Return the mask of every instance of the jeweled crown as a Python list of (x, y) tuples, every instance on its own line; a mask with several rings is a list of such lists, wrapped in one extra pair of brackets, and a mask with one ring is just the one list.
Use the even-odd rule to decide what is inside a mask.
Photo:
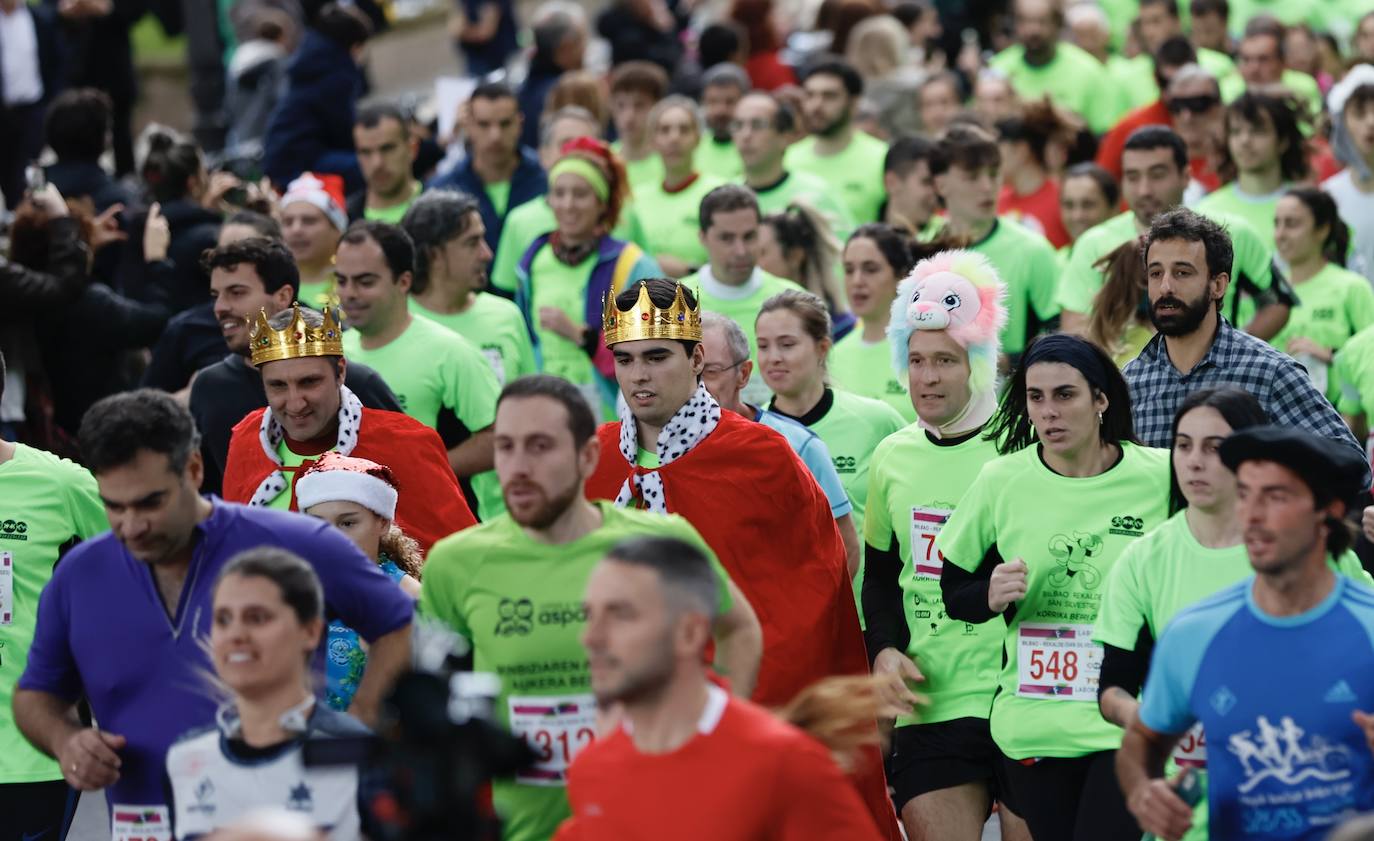
[(265, 309), (260, 311), (250, 329), (251, 362), (256, 367), (268, 362), (294, 358), (328, 356), (343, 356), (342, 331), (329, 307), (323, 308), (323, 324), (318, 327), (310, 327), (302, 316), (299, 305), (293, 305), (293, 317), (285, 329), (277, 330), (271, 327)]
[(695, 307), (689, 307), (684, 292), (684, 287), (679, 283), (671, 306), (665, 309), (657, 307), (652, 301), (646, 281), (640, 281), (636, 303), (631, 309), (622, 311), (616, 304), (614, 295), (606, 295), (604, 303), (603, 327), (604, 339), (607, 346), (622, 342), (649, 339), (700, 341), (702, 336), (701, 313), (699, 300)]

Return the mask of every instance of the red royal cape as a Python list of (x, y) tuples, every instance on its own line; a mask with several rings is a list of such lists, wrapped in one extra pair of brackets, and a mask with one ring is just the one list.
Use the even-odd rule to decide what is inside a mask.
[[(397, 480), (399, 491), (396, 524), (409, 536), (417, 541), (425, 555), (436, 541), (477, 523), (449, 465), (447, 453), (438, 434), (432, 429), (401, 413), (363, 407), (357, 443), (350, 455), (388, 466)], [(264, 407), (247, 415), (233, 428), (223, 481), (223, 499), (247, 504), (263, 480), (278, 467), (263, 450), (259, 435)], [(292, 480), (290, 510), (298, 510)], [(302, 472), (315, 462), (308, 458), (301, 467)]]
[[(869, 673), (867, 657), (846, 565), (846, 553), (826, 497), (788, 443), (778, 432), (725, 410), (717, 427), (692, 450), (659, 470), (668, 510), (684, 517), (697, 529), (755, 610), (763, 630), (764, 648), (758, 681), (752, 700), (765, 706), (781, 707), (807, 686), (827, 676)], [(620, 422), (605, 424), (597, 431), (603, 455), (585, 490), (589, 499), (615, 499), (631, 472), (647, 470), (629, 465), (619, 450)], [(888, 837), (900, 838), (877, 749), (854, 774), (860, 793)]]

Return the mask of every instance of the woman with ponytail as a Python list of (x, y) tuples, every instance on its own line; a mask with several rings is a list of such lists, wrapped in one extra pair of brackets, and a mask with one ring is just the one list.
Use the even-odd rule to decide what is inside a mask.
[(1150, 319), (1147, 294), (1147, 282), (1140, 239), (1132, 238), (1095, 262), (1093, 267), (1104, 274), (1104, 284), (1095, 296), (1089, 321), (1088, 338), (1109, 354), (1119, 368), (1136, 357), (1156, 332)]
[(561, 376), (580, 388), (593, 407), (614, 418), (616, 386), (612, 356), (602, 340), (601, 321), (605, 297), (613, 297), (638, 280), (662, 276), (658, 263), (637, 246), (611, 236), (629, 197), (629, 186), (623, 163), (604, 142), (588, 137), (579, 137), (563, 145), (559, 159), (549, 170), (547, 200), (554, 213), (556, 229), (533, 240), (516, 268), (516, 298), (534, 339), (536, 360), (543, 372)]
[(854, 326), (854, 317), (849, 311), (842, 286), (835, 272), (841, 249), (826, 218), (814, 208), (802, 201), (793, 201), (784, 210), (763, 216), (759, 232), (759, 267), (771, 274), (791, 281), (823, 299), (832, 316), (835, 338), (843, 336)]
[(1365, 278), (1344, 268), (1349, 245), (1349, 229), (1338, 213), (1336, 204), (1330, 195), (1316, 188), (1301, 187), (1290, 190), (1279, 200), (1275, 212), (1275, 242), (1277, 254), (1290, 266), (1290, 278), (1301, 302), (1293, 306), (1287, 324), (1270, 343), (1303, 362), (1319, 389), (1326, 391), (1328, 368), (1334, 355), (1350, 337), (1374, 322), (1374, 292)]

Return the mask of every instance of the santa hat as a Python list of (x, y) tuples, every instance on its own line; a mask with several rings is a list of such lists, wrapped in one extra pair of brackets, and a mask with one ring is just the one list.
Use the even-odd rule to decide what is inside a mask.
[(334, 227), (341, 232), (347, 228), (348, 222), (345, 211), (344, 184), (342, 177), (335, 174), (305, 172), (290, 183), (280, 202), (282, 209), (295, 202), (305, 202), (314, 206), (323, 212)]
[(894, 368), (902, 377), (907, 373), (909, 340), (913, 332), (919, 330), (945, 330), (953, 340), (969, 352), (970, 386), (975, 395), (995, 388), (997, 359), (1000, 349), (1000, 331), (1007, 321), (1006, 288), (991, 263), (982, 255), (968, 250), (950, 250), (921, 261), (899, 286), (887, 329)]
[(298, 478), (295, 485), (295, 493), (299, 508), (303, 511), (321, 503), (339, 501), (353, 502), (388, 520), (394, 519), (398, 498), (396, 483), (389, 468), (366, 459), (342, 456), (334, 452), (328, 452)]

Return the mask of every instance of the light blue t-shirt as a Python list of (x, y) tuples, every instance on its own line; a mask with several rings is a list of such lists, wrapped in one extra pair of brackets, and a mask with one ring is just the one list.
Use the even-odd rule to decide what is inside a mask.
[(1374, 810), (1374, 761), (1361, 729), (1351, 720), (1352, 711), (1374, 707), (1374, 590), (1338, 575), (1332, 593), (1313, 609), (1293, 617), (1274, 617), (1263, 612), (1253, 600), (1253, 576), (1179, 613), (1163, 632), (1154, 651), (1140, 711), (1141, 723), (1158, 732), (1178, 735), (1200, 720), (1206, 733), (1209, 788), (1209, 828), (1214, 838), (1243, 838), (1258, 841), (1320, 841), (1349, 816)]
[(821, 438), (801, 423), (765, 409), (759, 409), (755, 421), (763, 424), (782, 434), (802, 461), (808, 468), (829, 501), (833, 517), (839, 518), (852, 513), (852, 505), (843, 487), (827, 447)]

